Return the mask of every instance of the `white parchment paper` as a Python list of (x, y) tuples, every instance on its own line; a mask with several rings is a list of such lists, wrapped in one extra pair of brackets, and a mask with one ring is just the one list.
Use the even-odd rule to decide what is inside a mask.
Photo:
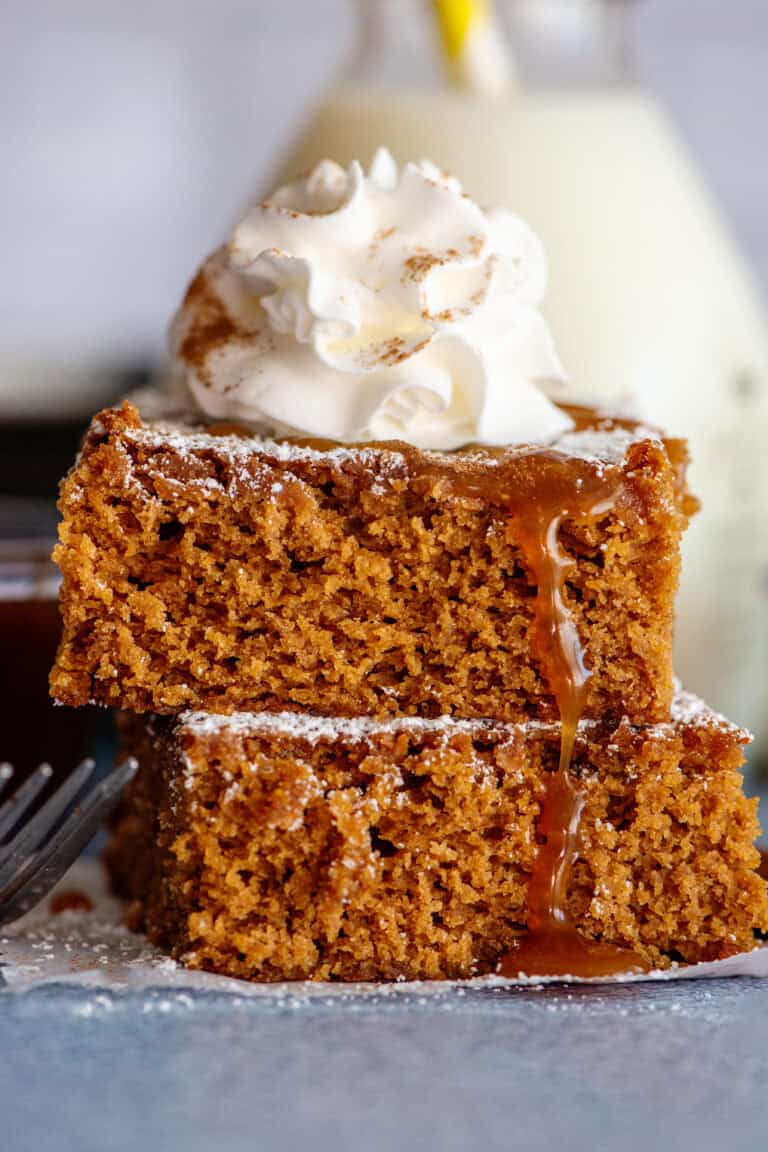
[[(359, 996), (406, 993), (444, 994), (449, 986), (463, 987), (585, 982), (520, 976), (516, 981), (493, 976), (467, 981), (378, 984), (348, 984), (307, 982), (276, 984), (256, 984), (221, 976), (187, 970), (149, 944), (144, 937), (129, 932), (122, 923), (122, 905), (107, 893), (101, 868), (96, 860), (80, 859), (61, 882), (58, 891), (72, 889), (86, 894), (93, 903), (92, 911), (69, 910), (54, 916), (49, 911), (50, 899), (18, 921), (0, 931), (0, 982), (5, 990), (21, 993), (52, 983), (120, 991), (164, 988), (190, 991), (199, 990), (230, 993), (243, 997), (262, 997), (301, 999)], [(768, 945), (723, 960), (644, 974), (588, 982), (603, 983), (734, 977), (768, 977)]]

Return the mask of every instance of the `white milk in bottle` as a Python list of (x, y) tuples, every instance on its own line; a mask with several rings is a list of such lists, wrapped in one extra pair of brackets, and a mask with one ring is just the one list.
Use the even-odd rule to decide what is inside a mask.
[[(545, 305), (563, 361), (586, 402), (630, 409), (689, 439), (694, 460), (690, 483), (705, 505), (686, 536), (677, 638), (677, 668), (688, 686), (768, 740), (765, 684), (768, 678), (768, 334), (764, 314), (747, 268), (665, 113), (648, 93), (627, 78), (618, 0), (517, 0), (498, 7), (512, 29), (519, 79), (506, 78), (497, 56), (472, 60), (478, 87), (504, 88), (490, 93), (440, 84), (436, 26), (428, 6), (413, 0), (369, 0), (360, 4), (360, 50), (347, 76), (328, 94), (283, 164), (280, 177), (292, 176), (326, 155), (342, 162), (370, 158), (377, 145), (386, 145), (399, 161), (427, 157), (460, 177), (470, 194), (482, 203), (504, 205), (526, 218), (541, 236), (550, 260), (550, 283)], [(529, 71), (546, 72), (557, 82), (534, 83)]]

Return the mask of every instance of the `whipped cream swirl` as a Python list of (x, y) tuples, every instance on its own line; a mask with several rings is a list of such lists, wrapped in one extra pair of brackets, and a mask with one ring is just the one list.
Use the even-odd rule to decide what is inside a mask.
[(346, 442), (400, 438), (424, 449), (450, 450), (472, 442), (492, 445), (546, 439), (566, 431), (572, 423), (545, 392), (566, 378), (539, 307), (547, 283), (547, 264), (540, 241), (523, 221), (505, 210), (484, 211), (463, 193), (460, 184), (425, 161), (398, 169), (388, 151), (379, 150), (368, 173), (355, 161), (346, 169), (324, 160), (304, 179), (281, 188), (248, 212), (225, 247), (210, 256), (193, 282), (172, 327), (172, 349), (189, 391), (204, 414), (217, 420), (244, 422), (259, 429)]

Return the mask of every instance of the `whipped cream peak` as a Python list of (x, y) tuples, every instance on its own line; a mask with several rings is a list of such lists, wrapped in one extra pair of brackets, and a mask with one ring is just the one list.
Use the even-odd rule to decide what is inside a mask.
[(553, 438), (571, 427), (569, 418), (548, 396), (546, 390), (566, 379), (539, 306), (547, 286), (547, 260), (538, 238), (522, 220), (505, 210), (483, 210), (464, 193), (459, 182), (426, 161), (398, 168), (389, 152), (380, 148), (367, 172), (355, 161), (345, 169), (328, 159), (321, 162), (306, 177), (284, 186), (250, 209), (225, 246), (208, 259), (192, 284), (172, 327), (172, 349), (196, 405), (216, 420), (239, 420), (261, 429), (348, 442), (399, 438), (421, 447), (448, 451), (470, 442), (496, 444)]

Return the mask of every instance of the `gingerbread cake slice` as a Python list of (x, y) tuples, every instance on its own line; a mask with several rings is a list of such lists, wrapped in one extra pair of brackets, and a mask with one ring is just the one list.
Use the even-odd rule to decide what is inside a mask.
[[(523, 945), (538, 912), (534, 887), (547, 889), (541, 819), (560, 756), (561, 725), (534, 720), (519, 724), (410, 718), (335, 720), (291, 713), (218, 716), (196, 712), (170, 718), (125, 721), (125, 740), (142, 765), (114, 829), (107, 857), (114, 887), (132, 903), (132, 921), (189, 966), (254, 980), (459, 978), (526, 969)], [(768, 885), (758, 874), (756, 801), (744, 798), (740, 768), (746, 735), (687, 695), (677, 696), (670, 722), (647, 726), (581, 722), (569, 775), (579, 794), (580, 818), (558, 915), (582, 940), (629, 951), (642, 969), (718, 958), (755, 946), (755, 931), (768, 928)]]
[(557, 689), (565, 674), (584, 678), (583, 715), (646, 723), (667, 720), (672, 697), (672, 626), (681, 534), (692, 505), (684, 490), (685, 448), (647, 429), (571, 408), (575, 428), (544, 444), (444, 452), (421, 450), (401, 442), (351, 446), (260, 439), (233, 425), (206, 427), (146, 421), (129, 405), (96, 416), (78, 461), (62, 486), (62, 521), (56, 557), (62, 570), (63, 637), (51, 680), (53, 696), (69, 706), (94, 702), (139, 712), (298, 710), (329, 715), (493, 717), (500, 720), (559, 719), (567, 693)]

